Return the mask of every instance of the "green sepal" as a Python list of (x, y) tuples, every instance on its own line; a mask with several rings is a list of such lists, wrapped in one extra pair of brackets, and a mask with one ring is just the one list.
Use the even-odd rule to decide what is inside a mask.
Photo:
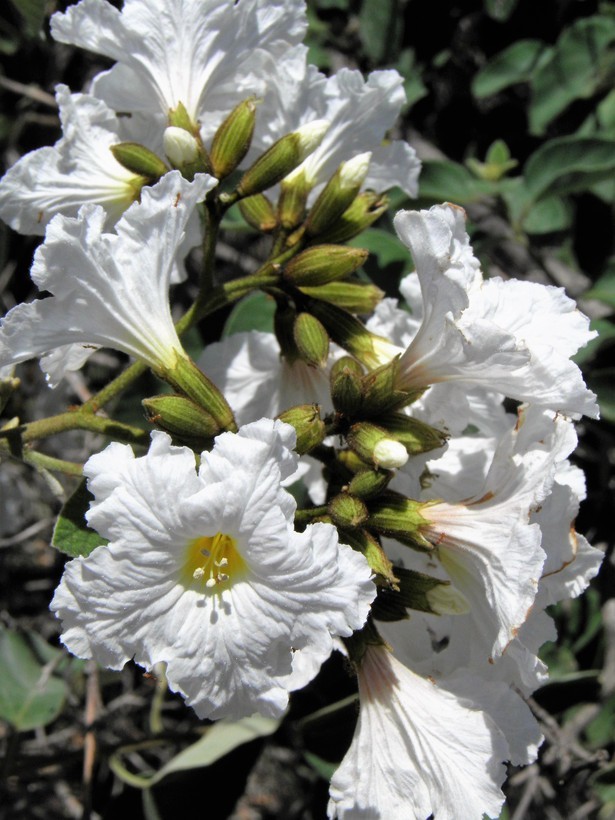
[(273, 206), (269, 199), (264, 194), (261, 193), (241, 199), (238, 206), (243, 217), (250, 226), (263, 233), (268, 233), (274, 230), (278, 225), (278, 219)]
[(210, 413), (185, 396), (165, 394), (147, 398), (142, 401), (148, 421), (169, 433), (180, 442), (196, 450), (201, 451), (209, 448), (212, 439), (220, 430), (219, 425)]
[(358, 195), (347, 209), (333, 223), (326, 227), (318, 236), (318, 243), (343, 243), (357, 236), (373, 224), (388, 208), (389, 202), (388, 197), (370, 191), (366, 191)]
[(225, 430), (236, 431), (237, 427), (232, 411), (225, 398), (219, 390), (196, 365), (193, 361), (186, 356), (176, 356), (175, 367), (157, 370), (157, 374), (177, 390), (189, 398), (213, 417), (218, 426), (218, 432)]
[(359, 499), (352, 496), (347, 493), (342, 492), (331, 499), (328, 505), (328, 511), (331, 518), (335, 525), (346, 530), (353, 530), (359, 528), (367, 521), (368, 515), (368, 510), (364, 503)]
[(293, 327), (293, 338), (300, 356), (303, 361), (310, 366), (318, 368), (324, 367), (327, 362), (329, 353), (329, 337), (321, 322), (309, 313), (303, 312), (296, 317)]
[(387, 487), (394, 474), (394, 471), (382, 470), (372, 470), (368, 469), (357, 473), (350, 482), (348, 489), (350, 493), (358, 498), (365, 499), (373, 498), (381, 494)]
[(362, 249), (330, 244), (322, 244), (311, 247), (292, 258), (287, 264), (283, 272), (283, 277), (300, 288), (320, 286), (348, 277), (363, 264), (369, 255), (369, 251)]
[(363, 315), (371, 314), (385, 295), (383, 291), (375, 285), (370, 283), (338, 282), (331, 282), (320, 286), (312, 287), (299, 286), (299, 289), (304, 295), (333, 304), (352, 313)]
[(377, 585), (395, 589), (397, 585), (397, 580), (392, 562), (387, 557), (378, 540), (365, 529), (357, 529), (349, 532), (341, 529), (339, 534), (340, 542), (347, 544), (364, 555), (369, 566), (377, 576), (376, 581)]
[(431, 504), (427, 502), (421, 502), (409, 499), (397, 493), (389, 490), (368, 503), (369, 515), (368, 526), (383, 535), (394, 538), (404, 544), (419, 550), (431, 552), (434, 548), (421, 533), (428, 524), (421, 511)]
[(450, 587), (450, 581), (444, 581), (414, 570), (394, 566), (393, 570), (398, 580), (398, 589), (380, 589), (372, 611), (373, 615), (376, 619), (385, 621), (398, 620), (400, 609), (404, 614), (402, 618), (407, 617), (407, 609), (434, 614), (441, 614), (431, 607), (428, 593), (438, 587)]
[(294, 427), (297, 435), (295, 450), (300, 456), (307, 453), (322, 442), (326, 436), (326, 427), (320, 416), (319, 406), (315, 404), (307, 404), (290, 408), (277, 415), (278, 419)]
[(394, 438), (402, 443), (406, 448), (409, 454), (413, 455), (430, 451), (443, 446), (448, 439), (448, 435), (420, 420), (401, 413), (392, 413), (378, 417), (378, 423)]
[(214, 176), (222, 180), (236, 169), (247, 153), (250, 147), (254, 130), (256, 111), (256, 102), (253, 97), (240, 102), (219, 127), (213, 139), (209, 156)]

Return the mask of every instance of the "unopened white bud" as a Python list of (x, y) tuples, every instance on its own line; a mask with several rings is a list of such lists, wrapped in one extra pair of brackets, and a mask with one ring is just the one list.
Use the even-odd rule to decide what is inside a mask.
[(395, 440), (386, 438), (381, 440), (374, 446), (373, 453), (373, 459), (376, 464), (384, 469), (392, 469), (399, 468), (405, 465), (409, 457), (406, 449), (403, 444)]
[(294, 133), (298, 138), (298, 148), (302, 158), (306, 157), (316, 149), (324, 137), (330, 126), (330, 121), (323, 119), (318, 119), (299, 127)]
[(433, 612), (438, 614), (459, 615), (467, 614), (470, 610), (470, 606), (466, 598), (463, 593), (450, 584), (440, 584), (427, 592), (426, 595), (428, 602)]
[(339, 184), (344, 189), (351, 189), (362, 185), (367, 175), (372, 154), (369, 152), (364, 152), (341, 164), (339, 171)]
[(199, 153), (197, 141), (189, 132), (182, 128), (174, 126), (170, 126), (165, 129), (163, 139), (164, 151), (169, 160), (175, 167), (180, 168), (196, 161)]

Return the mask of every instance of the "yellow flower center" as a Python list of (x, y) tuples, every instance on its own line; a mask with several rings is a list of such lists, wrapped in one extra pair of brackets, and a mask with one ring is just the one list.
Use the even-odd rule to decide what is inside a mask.
[(235, 539), (225, 533), (218, 533), (213, 536), (204, 536), (196, 538), (188, 542), (183, 572), (183, 579), (189, 586), (194, 586), (195, 582), (204, 590), (218, 592), (228, 587), (246, 573), (247, 565), (237, 549)]

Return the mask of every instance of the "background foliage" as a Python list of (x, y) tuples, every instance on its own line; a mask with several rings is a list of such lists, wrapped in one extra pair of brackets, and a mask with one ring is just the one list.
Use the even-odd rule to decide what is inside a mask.
[[(466, 207), (473, 244), (487, 275), (513, 276), (565, 287), (590, 317), (600, 336), (577, 356), (589, 384), (599, 395), (603, 420), (582, 422), (576, 460), (588, 475), (588, 495), (577, 528), (608, 553), (602, 573), (582, 600), (568, 602), (555, 611), (560, 637), (543, 652), (551, 668), (551, 680), (531, 702), (547, 738), (537, 764), (511, 774), (503, 818), (610, 818), (615, 816), (615, 601), (613, 597), (612, 465), (615, 452), (615, 388), (612, 350), (615, 337), (615, 252), (613, 226), (615, 188), (615, 3), (586, 0), (541, 0), (539, 12), (532, 0), (429, 0), (311, 0), (309, 6), (311, 60), (328, 72), (345, 64), (365, 71), (394, 67), (404, 76), (408, 103), (396, 133), (413, 143), (424, 163), (418, 204), (393, 191), (391, 212), (356, 242), (373, 252), (364, 270), (392, 296), (401, 275), (412, 263), (405, 248), (394, 239), (391, 218), (397, 208), (425, 206), (447, 200)], [(353, 683), (337, 657), (327, 663), (316, 684), (297, 695), (282, 725), (261, 718), (210, 728), (166, 690), (165, 680), (129, 667), (117, 675), (71, 658), (57, 645), (58, 625), (47, 611), (64, 559), (49, 546), (55, 513), (75, 487), (10, 461), (0, 468), (0, 753), (3, 759), (0, 811), (8, 817), (119, 817), (130, 811), (132, 818), (323, 818), (329, 777), (350, 740), (356, 715)], [(67, 4), (32, 0), (10, 0), (0, 13), (0, 152), (5, 168), (24, 152), (56, 140), (60, 133), (52, 91), (58, 81), (76, 90), (105, 64), (95, 58), (49, 41), (47, 15)], [(119, 354), (95, 355), (87, 370), (53, 392), (47, 390), (35, 363), (20, 367), (23, 389), (4, 411), (4, 420), (36, 418), (66, 407), (123, 366)], [(0, 224), (0, 311), (32, 295), (28, 271), (36, 239), (18, 236)], [(271, 328), (272, 306), (264, 297), (257, 296), (206, 322), (187, 342), (193, 351), (222, 333)], [(219, 260), (221, 276), (257, 267), (261, 241), (231, 212)], [(81, 461), (105, 443), (89, 434), (71, 433), (53, 442), (51, 451)], [(145, 427), (129, 395), (114, 414)]]

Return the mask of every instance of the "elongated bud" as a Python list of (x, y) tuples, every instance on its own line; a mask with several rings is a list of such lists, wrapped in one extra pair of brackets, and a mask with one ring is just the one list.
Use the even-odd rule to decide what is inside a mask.
[(218, 129), (213, 139), (210, 152), (210, 159), (214, 175), (220, 179), (229, 175), (241, 162), (250, 148), (255, 125), (256, 107), (256, 102), (254, 98), (250, 98), (241, 102), (229, 115)]
[(397, 588), (397, 579), (394, 572), (394, 567), (386, 555), (377, 539), (365, 529), (357, 529), (349, 531), (342, 530), (340, 534), (340, 542), (345, 543), (363, 554), (373, 572), (377, 574), (376, 583), (381, 586)]
[(125, 168), (133, 173), (141, 176), (151, 182), (155, 181), (169, 171), (168, 166), (164, 163), (162, 159), (149, 149), (139, 143), (129, 142), (125, 142), (110, 146), (110, 149), (115, 159)]
[(249, 196), (263, 191), (278, 183), (300, 164), (321, 142), (330, 124), (327, 120), (316, 120), (283, 137), (271, 146), (244, 174), (237, 189), (238, 194), (242, 197)]
[(296, 346), (301, 358), (307, 364), (314, 367), (324, 367), (327, 361), (329, 352), (329, 337), (321, 322), (310, 313), (299, 313), (294, 323), (293, 334)]
[(381, 354), (376, 345), (387, 345), (397, 353), (397, 349), (385, 339), (374, 335), (361, 322), (348, 312), (324, 301), (313, 299), (310, 302), (310, 312), (320, 320), (327, 330), (332, 340), (348, 351), (360, 361), (370, 367), (379, 366)]
[(370, 372), (364, 379), (364, 412), (366, 417), (375, 417), (379, 418), (384, 414), (405, 406), (418, 396), (396, 389), (397, 368), (399, 356), (396, 356), (392, 361)]
[(225, 430), (236, 431), (237, 427), (232, 411), (224, 397), (218, 389), (197, 366), (193, 361), (186, 356), (177, 356), (174, 369), (169, 368), (159, 371), (159, 375), (166, 381), (206, 411), (215, 420), (219, 428), (218, 432)]
[(373, 470), (367, 469), (356, 474), (348, 485), (348, 490), (350, 494), (359, 498), (364, 499), (372, 498), (382, 493), (387, 487), (391, 479), (394, 475), (394, 472), (386, 470)]
[(321, 418), (318, 405), (313, 404), (309, 405), (302, 405), (291, 408), (279, 414), (277, 418), (295, 428), (297, 439), (295, 450), (299, 455), (303, 455), (318, 445), (322, 443), (326, 435), (325, 425)]
[(315, 287), (300, 287), (301, 292), (312, 298), (328, 302), (352, 313), (364, 315), (372, 313), (375, 308), (385, 295), (383, 291), (375, 285), (368, 283), (334, 282)]
[(366, 191), (359, 194), (341, 216), (323, 229), (318, 236), (318, 241), (325, 243), (343, 243), (358, 235), (369, 227), (387, 210), (389, 201), (387, 196), (370, 191)]
[(242, 215), (246, 222), (257, 230), (266, 233), (273, 231), (278, 225), (278, 220), (273, 206), (267, 197), (263, 194), (256, 194), (239, 201), (239, 208)]
[(385, 469), (394, 469), (402, 466), (408, 461), (408, 454), (404, 446), (399, 442), (390, 437), (385, 429), (369, 422), (358, 422), (351, 427), (347, 437), (347, 441), (350, 447), (366, 462)]
[(297, 286), (320, 286), (349, 276), (363, 264), (370, 253), (364, 249), (352, 248), (336, 245), (317, 245), (303, 251), (289, 261), (286, 266), (283, 273), (284, 277)]
[(302, 222), (305, 212), (307, 199), (310, 189), (303, 168), (300, 166), (283, 180), (281, 184), (281, 191), (278, 206), (278, 210), (280, 222), (286, 231), (290, 231)]
[(396, 413), (378, 417), (378, 423), (397, 440), (401, 442), (410, 454), (417, 454), (431, 451), (444, 445), (448, 437), (446, 434), (419, 420), (401, 413)]
[(144, 399), (142, 403), (148, 420), (172, 435), (195, 449), (205, 449), (209, 444), (211, 440), (219, 431), (219, 425), (208, 412), (184, 396), (176, 395), (161, 395)]
[(422, 532), (428, 523), (422, 514), (422, 510), (430, 506), (430, 502), (423, 503), (409, 499), (387, 490), (384, 494), (369, 502), (369, 517), (368, 526), (377, 532), (396, 539), (404, 544), (420, 550), (430, 552), (434, 547), (423, 537)]
[(368, 515), (368, 511), (365, 505), (361, 500), (346, 493), (340, 493), (329, 502), (328, 511), (334, 524), (344, 529), (352, 530), (358, 528), (367, 521)]
[(317, 236), (329, 227), (346, 211), (358, 194), (368, 171), (371, 153), (365, 152), (346, 162), (341, 163), (338, 169), (322, 191), (311, 209), (306, 222), (306, 233), (310, 236)]

